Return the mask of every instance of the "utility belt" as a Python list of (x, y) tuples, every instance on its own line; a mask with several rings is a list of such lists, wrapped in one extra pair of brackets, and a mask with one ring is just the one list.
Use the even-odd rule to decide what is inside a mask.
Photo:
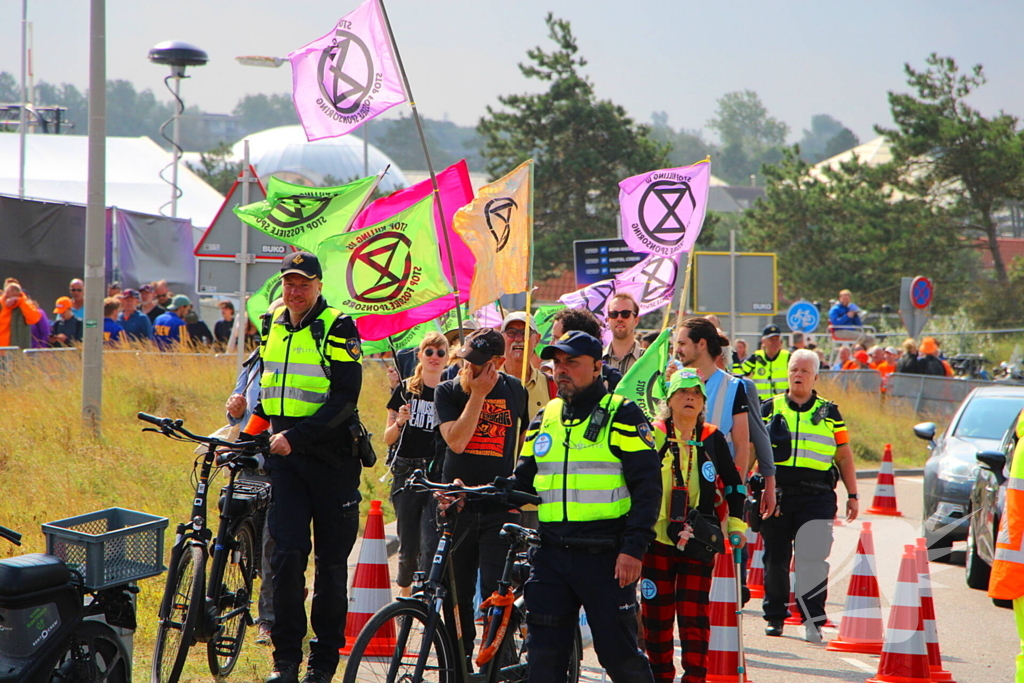
[(604, 536), (594, 537), (564, 537), (541, 530), (541, 547), (557, 547), (572, 550), (576, 550), (593, 554), (597, 554), (620, 550), (622, 543), (622, 537), (611, 537)]
[(788, 496), (811, 495), (819, 495), (825, 493), (830, 493), (834, 491), (835, 486), (824, 482), (812, 482), (804, 482), (797, 484), (789, 484), (778, 486), (779, 490)]
[(408, 458), (395, 456), (390, 464), (391, 471), (393, 476), (405, 476), (419, 469), (426, 472), (428, 463), (430, 462), (430, 458)]

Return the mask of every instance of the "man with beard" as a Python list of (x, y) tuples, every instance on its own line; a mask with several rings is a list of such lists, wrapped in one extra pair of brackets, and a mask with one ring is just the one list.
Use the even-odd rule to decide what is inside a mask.
[(613, 338), (611, 342), (604, 348), (603, 362), (615, 368), (624, 376), (644, 352), (635, 338), (635, 332), (639, 319), (639, 305), (632, 295), (625, 293), (618, 293), (611, 298), (607, 305), (607, 322)]
[(527, 415), (534, 415), (548, 403), (555, 396), (556, 388), (554, 381), (549, 379), (539, 370), (540, 360), (535, 350), (540, 340), (540, 336), (531, 317), (530, 322), (530, 333), (526, 336), (526, 314), (522, 310), (508, 314), (504, 319), (499, 330), (504, 338), (506, 346), (506, 360), (502, 371), (522, 381), (524, 362), (527, 366), (525, 387), (528, 397)]

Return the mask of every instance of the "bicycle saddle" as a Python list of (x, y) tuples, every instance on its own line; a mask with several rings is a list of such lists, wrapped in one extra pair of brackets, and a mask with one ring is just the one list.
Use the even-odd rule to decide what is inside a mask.
[(34, 553), (11, 558), (0, 560), (0, 597), (15, 597), (63, 585), (70, 581), (70, 573), (65, 563), (56, 557), (39, 553)]

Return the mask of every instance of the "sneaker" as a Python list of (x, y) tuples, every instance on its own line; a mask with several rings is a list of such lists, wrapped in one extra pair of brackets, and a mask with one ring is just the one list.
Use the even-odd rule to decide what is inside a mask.
[(270, 626), (262, 622), (257, 625), (257, 634), (255, 638), (255, 644), (266, 645), (271, 644), (271, 633)]
[(823, 641), (820, 628), (816, 624), (809, 622), (804, 623), (805, 633), (805, 640), (810, 643), (822, 643)]
[(783, 634), (784, 623), (781, 619), (776, 621), (769, 621), (768, 625), (765, 629), (765, 635), (773, 637), (781, 637)]
[(298, 676), (299, 664), (296, 662), (275, 662), (273, 672), (265, 679), (265, 683), (299, 683)]
[(320, 669), (309, 667), (301, 682), (302, 683), (329, 683), (333, 678), (334, 674), (333, 670)]

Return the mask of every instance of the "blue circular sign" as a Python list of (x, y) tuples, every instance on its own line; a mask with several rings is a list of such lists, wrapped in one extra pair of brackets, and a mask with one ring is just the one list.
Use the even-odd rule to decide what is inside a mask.
[(534, 439), (534, 456), (544, 457), (550, 450), (552, 445), (552, 437), (547, 433), (541, 433)]
[(644, 600), (652, 600), (657, 594), (657, 588), (655, 583), (651, 580), (645, 577), (641, 582), (641, 594)]
[(820, 321), (820, 314), (816, 306), (810, 302), (805, 300), (799, 300), (791, 305), (787, 312), (786, 318), (787, 324), (791, 332), (813, 333), (817, 328)]
[(709, 461), (702, 464), (701, 470), (702, 476), (709, 482), (714, 482), (717, 476), (717, 472), (714, 464)]
[(914, 307), (920, 309), (927, 308), (931, 303), (933, 296), (933, 283), (927, 278), (922, 276), (918, 276), (911, 282), (911, 300)]

